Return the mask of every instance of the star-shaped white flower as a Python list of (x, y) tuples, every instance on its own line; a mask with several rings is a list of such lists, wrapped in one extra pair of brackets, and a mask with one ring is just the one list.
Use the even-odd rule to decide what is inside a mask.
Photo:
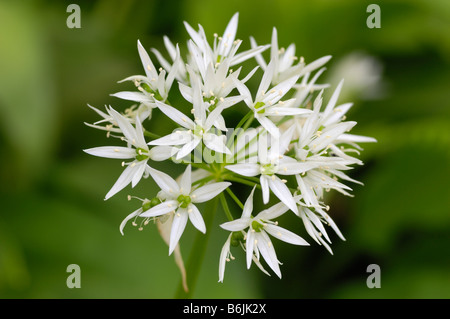
[(169, 251), (169, 255), (173, 252), (184, 230), (189, 219), (195, 228), (204, 233), (206, 232), (206, 227), (202, 216), (195, 204), (205, 202), (213, 198), (225, 190), (232, 183), (226, 182), (222, 182), (212, 183), (193, 189), (191, 182), (191, 167), (189, 164), (181, 177), (179, 183), (168, 175), (152, 168), (149, 168), (149, 172), (154, 180), (162, 190), (165, 201), (140, 214), (140, 217), (154, 217), (163, 215), (174, 211), (175, 214), (173, 219), (170, 236)]
[(330, 189), (334, 189), (346, 195), (350, 195), (347, 191), (352, 189), (336, 180), (339, 178), (358, 183), (341, 171), (345, 170), (349, 170), (353, 164), (363, 164), (360, 160), (345, 153), (345, 149), (337, 146), (339, 144), (348, 144), (353, 145), (357, 148), (356, 142), (375, 142), (375, 139), (367, 137), (349, 134), (347, 132), (357, 123), (352, 121), (341, 122), (345, 114), (353, 104), (347, 103), (337, 106), (336, 105), (343, 82), (341, 81), (332, 95), (324, 110), (321, 111), (323, 90), (316, 98), (313, 105), (313, 113), (305, 120), (301, 123), (297, 122), (295, 125), (297, 131), (298, 141), (295, 145), (295, 157), (300, 161), (304, 163), (316, 164), (316, 167), (305, 174), (296, 175), (299, 190), (301, 191), (305, 203), (309, 206), (319, 207), (319, 199), (323, 197), (323, 190)]
[(173, 63), (171, 63), (165, 59), (159, 51), (155, 48), (151, 49), (154, 54), (161, 65), (168, 73), (173, 69), (173, 65), (178, 64), (176, 71), (175, 78), (180, 82), (186, 84), (189, 82), (186, 69), (185, 64), (183, 60), (180, 56), (179, 49), (177, 45), (176, 47), (166, 35), (163, 38), (166, 49)]
[(238, 64), (245, 61), (266, 50), (270, 46), (259, 46), (243, 52), (236, 54), (239, 47), (242, 41), (238, 40), (235, 40), (237, 31), (239, 14), (237, 13), (232, 17), (225, 30), (222, 37), (219, 37), (216, 33), (214, 36), (214, 43), (212, 47), (209, 44), (203, 27), (199, 24), (199, 32), (195, 31), (187, 22), (184, 23), (187, 31), (191, 37), (191, 39), (188, 43), (188, 47), (192, 60), (190, 64), (196, 66), (201, 74), (204, 75), (208, 66), (212, 64), (215, 66), (226, 59), (229, 60), (231, 66)]
[(299, 215), (301, 218), (307, 232), (319, 245), (323, 245), (332, 255), (333, 253), (331, 247), (330, 248), (331, 241), (323, 224), (330, 226), (341, 239), (345, 241), (344, 237), (333, 220), (321, 207), (309, 208), (301, 204), (299, 207)]
[[(295, 56), (295, 44), (289, 45), (287, 49), (283, 48), (279, 49), (277, 31), (275, 27), (273, 29), (271, 43), (270, 58), (274, 63), (274, 74), (272, 78), (272, 84), (276, 85), (289, 78), (295, 76), (302, 76), (315, 70), (321, 67), (331, 59), (331, 56), (325, 56), (314, 61), (307, 65), (306, 66), (302, 56), (299, 60), (297, 56)], [(268, 66), (261, 53), (258, 53), (255, 58), (263, 70), (267, 70)], [(252, 48), (259, 47), (253, 37), (250, 38)], [(299, 63), (295, 64), (295, 63), (298, 59)]]
[[(270, 190), (290, 209), (296, 214), (298, 214), (297, 205), (290, 190), (285, 184), (286, 180), (280, 179), (279, 175), (294, 175), (303, 173), (317, 166), (315, 163), (302, 163), (291, 157), (284, 155), (291, 141), (294, 127), (286, 131), (278, 140), (267, 134), (260, 136), (258, 143), (258, 153), (257, 162), (254, 158), (250, 158), (245, 163), (241, 163), (225, 166), (228, 170), (244, 176), (252, 177), (260, 175), (260, 181), (263, 197), (263, 201), (266, 205), (269, 200), (269, 194)], [(269, 149), (269, 142), (271, 145)]]
[(171, 87), (181, 65), (180, 55), (178, 47), (176, 49), (176, 56), (169, 72), (161, 68), (158, 72), (146, 50), (143, 47), (139, 40), (138, 43), (138, 50), (143, 66), (145, 70), (146, 76), (139, 75), (128, 77), (118, 83), (126, 81), (133, 81), (140, 92), (128, 91), (119, 92), (111, 95), (116, 97), (141, 103), (151, 108), (155, 107), (154, 101), (165, 101), (167, 98)]
[(244, 98), (244, 101), (253, 112), (255, 118), (273, 137), (278, 138), (280, 134), (279, 130), (275, 123), (268, 117), (272, 116), (303, 116), (311, 113), (311, 111), (307, 109), (295, 107), (290, 107), (290, 104), (294, 102), (294, 99), (284, 101), (280, 101), (290, 90), (299, 78), (298, 75), (292, 77), (269, 89), (275, 70), (275, 62), (272, 60), (267, 67), (261, 80), (255, 99), (253, 99), (250, 91), (240, 80), (235, 80), (236, 87)]
[[(254, 253), (259, 261), (260, 253), (264, 259), (272, 270), (281, 278), (281, 273), (278, 260), (272, 243), (269, 237), (269, 234), (274, 237), (291, 244), (298, 245), (309, 245), (303, 238), (277, 225), (276, 222), (270, 221), (285, 213), (289, 209), (283, 203), (279, 203), (259, 213), (254, 217), (250, 216), (253, 210), (253, 196), (255, 187), (246, 201), (243, 210), (241, 218), (221, 224), (221, 227), (228, 231), (237, 232), (248, 229), (245, 240), (247, 268), (250, 268)], [(220, 261), (224, 264), (224, 259)]]
[[(246, 234), (245, 230), (240, 232), (231, 232), (227, 238), (222, 248), (219, 260), (219, 282), (223, 282), (224, 278), (226, 263), (230, 261), (235, 259), (230, 250), (231, 246), (241, 246), (241, 248), (245, 250), (245, 246), (241, 242), (246, 238)], [(260, 270), (267, 275), (270, 276), (270, 274), (264, 268), (254, 253), (252, 257), (253, 262), (257, 265)]]
[(165, 146), (156, 147), (149, 149), (143, 135), (143, 129), (141, 123), (137, 118), (135, 121), (135, 127), (133, 127), (129, 120), (110, 107), (108, 111), (124, 135), (123, 139), (128, 143), (127, 147), (117, 146), (109, 146), (97, 147), (84, 150), (88, 154), (101, 157), (121, 159), (133, 159), (130, 163), (122, 162), (122, 166), (127, 166), (105, 197), (105, 201), (124, 188), (130, 183), (135, 187), (144, 175), (149, 167), (147, 163), (149, 159), (156, 161), (162, 161), (167, 159), (174, 155), (174, 148)]
[(181, 146), (177, 154), (177, 159), (180, 159), (191, 153), (202, 140), (206, 147), (219, 153), (232, 154), (225, 144), (225, 136), (216, 134), (211, 130), (214, 124), (219, 117), (225, 105), (220, 102), (214, 110), (207, 114), (207, 108), (209, 104), (204, 103), (200, 90), (198, 86), (194, 86), (193, 107), (192, 112), (195, 118), (195, 122), (187, 116), (173, 107), (161, 102), (156, 101), (157, 107), (166, 115), (186, 130), (178, 130), (168, 135), (150, 142), (149, 145), (172, 145)]

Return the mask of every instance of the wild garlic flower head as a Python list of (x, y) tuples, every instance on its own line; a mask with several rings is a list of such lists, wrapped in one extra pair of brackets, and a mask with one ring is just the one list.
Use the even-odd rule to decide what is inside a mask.
[[(137, 198), (141, 204), (121, 221), (119, 229), (122, 234), (129, 223), (141, 230), (151, 221), (155, 222), (162, 237), (169, 247), (169, 254), (175, 253), (175, 260), (182, 274), (183, 284), (186, 290), (186, 273), (180, 251), (181, 238), (189, 221), (201, 235), (221, 228), (229, 232), (218, 257), (219, 281), (223, 282), (226, 262), (233, 260), (232, 250), (239, 247), (245, 251), (247, 268), (254, 264), (267, 275), (263, 262), (281, 279), (280, 265), (271, 237), (299, 246), (309, 245), (302, 237), (278, 225), (277, 218), (286, 214), (296, 222), (302, 223), (314, 242), (325, 247), (331, 253), (331, 237), (326, 230), (326, 226), (331, 227), (337, 236), (346, 240), (330, 216), (326, 193), (335, 190), (345, 195), (351, 195), (351, 189), (345, 182), (359, 183), (347, 173), (356, 165), (364, 164), (356, 157), (362, 149), (358, 143), (375, 142), (373, 138), (348, 133), (357, 123), (345, 120), (352, 103), (337, 104), (344, 81), (338, 84), (328, 102), (323, 102), (323, 91), (331, 85), (318, 82), (325, 69), (323, 65), (332, 57), (326, 56), (307, 63), (304, 58), (296, 56), (295, 44), (291, 44), (285, 49), (279, 46), (277, 29), (273, 27), (271, 44), (260, 46), (251, 36), (249, 50), (240, 51), (242, 40), (237, 39), (238, 12), (229, 21), (222, 35), (214, 34), (212, 41), (200, 24), (196, 30), (186, 22), (184, 24), (189, 37), (185, 51), (167, 37), (162, 38), (168, 55), (151, 48), (156, 64), (138, 40), (138, 53), (144, 70), (143, 74), (130, 76), (121, 81), (132, 81), (137, 91), (123, 91), (111, 94), (115, 97), (135, 103), (122, 113), (107, 105), (105, 112), (90, 106), (102, 119), (88, 126), (106, 131), (108, 138), (117, 138), (121, 145), (89, 148), (85, 152), (95, 156), (122, 159), (123, 172), (104, 198), (110, 198), (130, 185), (134, 187), (149, 178), (160, 188), (143, 199), (129, 195), (128, 199)], [(173, 132), (163, 136), (157, 134), (162, 125), (152, 118), (155, 111), (178, 126)], [(219, 226), (212, 223), (219, 202), (228, 221)], [(256, 203), (259, 213), (253, 216), (254, 192), (261, 192), (263, 203)], [(246, 192), (235, 193), (237, 183), (250, 188), (249, 195), (243, 204)], [(183, 168), (183, 173), (176, 178), (170, 166)], [(265, 209), (260, 207), (268, 204), (271, 198), (278, 202)], [(242, 63), (249, 66), (247, 75), (242, 72)], [(156, 170), (155, 162), (167, 162)], [(233, 114), (238, 116), (238, 123), (233, 122)], [(197, 253), (197, 247), (193, 247), (193, 255)], [(175, 93), (179, 99), (171, 99)]]

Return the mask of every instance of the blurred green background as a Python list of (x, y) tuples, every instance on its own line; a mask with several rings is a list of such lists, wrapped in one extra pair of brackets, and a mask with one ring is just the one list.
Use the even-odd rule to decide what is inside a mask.
[[(329, 54), (333, 56), (320, 83), (330, 82), (332, 90), (343, 76), (346, 80), (339, 102), (355, 102), (347, 118), (358, 122), (352, 133), (376, 137), (378, 144), (365, 145), (361, 157), (365, 165), (352, 171), (351, 176), (363, 182), (366, 186), (354, 185), (353, 198), (330, 192), (330, 213), (346, 237), (345, 243), (332, 234), (334, 256), (309, 239), (301, 223), (289, 223), (291, 230), (298, 232), (312, 243), (310, 247), (295, 247), (279, 241), (275, 243), (284, 279), (264, 276), (255, 266), (246, 270), (243, 254), (235, 253), (236, 261), (228, 263), (224, 284), (218, 283), (218, 258), (227, 234), (216, 226), (225, 219), (218, 213), (194, 298), (450, 298), (450, 2), (446, 0), (376, 1), (381, 9), (381, 29), (369, 29), (366, 25), (368, 1), (354, 0), (295, 1), (291, 0), (225, 1), (77, 1), (81, 8), (81, 29), (67, 29), (67, 5), (76, 1), (4, 1), (0, 1), (0, 202), (0, 298), (172, 298), (181, 279), (178, 270), (155, 226), (149, 225), (141, 232), (128, 226), (123, 237), (118, 228), (123, 218), (137, 207), (138, 201), (126, 201), (130, 187), (106, 202), (102, 199), (122, 170), (119, 161), (92, 157), (81, 151), (86, 148), (108, 144), (105, 134), (84, 125), (99, 119), (86, 103), (102, 109), (107, 103), (122, 111), (131, 104), (108, 95), (133, 88), (116, 82), (130, 75), (143, 73), (136, 47), (137, 38), (148, 49), (154, 47), (164, 51), (162, 36), (167, 35), (184, 49), (187, 37), (182, 21), (202, 24), (208, 35), (221, 34), (232, 15), (240, 12), (238, 37), (244, 40), (243, 48), (248, 48), (251, 34), (261, 44), (269, 43), (273, 26), (277, 26), (280, 47), (295, 43), (298, 55), (310, 61)], [(366, 285), (368, 264), (378, 264), (381, 268), (381, 289), (369, 289)], [(66, 266), (77, 263), (81, 268), (81, 289), (68, 289)], [(187, 258), (195, 233), (190, 224), (181, 240), (183, 256)], [(147, 179), (132, 193), (150, 197), (157, 188)], [(152, 130), (158, 133), (167, 130), (168, 122), (155, 113)], [(170, 165), (172, 177), (183, 168)]]

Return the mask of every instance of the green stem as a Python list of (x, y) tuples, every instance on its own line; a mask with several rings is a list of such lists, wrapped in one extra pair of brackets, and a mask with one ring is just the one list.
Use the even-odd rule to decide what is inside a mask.
[[(228, 148), (232, 148), (230, 147), (234, 146), (234, 138), (238, 132), (242, 125), (247, 124), (247, 123), (244, 123), (251, 118), (249, 122), (251, 123), (253, 119), (253, 113), (254, 112), (250, 111), (243, 117), (234, 130), (228, 141), (227, 146)], [(248, 128), (248, 124), (249, 125), (248, 123), (247, 128)]]
[(228, 180), (233, 181), (246, 185), (253, 187), (256, 185), (257, 188), (261, 188), (261, 185), (258, 184), (252, 181), (237, 177), (232, 176), (228, 176), (224, 179)]
[(228, 206), (228, 204), (225, 197), (224, 193), (221, 193), (220, 196), (221, 203), (225, 213), (229, 221), (235, 220), (234, 219)]
[(162, 136), (160, 136), (145, 129), (144, 130), (144, 136), (147, 136), (153, 139), (158, 139)]
[(242, 203), (232, 191), (228, 188), (226, 190), (230, 196), (238, 205), (242, 210), (244, 207), (244, 205)]
[(217, 196), (206, 204), (203, 216), (207, 231), (205, 234), (198, 232), (196, 237), (188, 260), (186, 265), (187, 281), (188, 291), (185, 291), (181, 282), (176, 293), (175, 298), (180, 299), (188, 299), (192, 297), (206, 252), (207, 245), (211, 232), (213, 222), (219, 201)]

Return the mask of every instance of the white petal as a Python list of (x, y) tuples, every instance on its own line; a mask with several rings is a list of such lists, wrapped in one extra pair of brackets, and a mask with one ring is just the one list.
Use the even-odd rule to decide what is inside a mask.
[(234, 232), (243, 230), (248, 227), (251, 220), (250, 218), (241, 218), (228, 222), (226, 222), (220, 225), (223, 229)]
[(185, 171), (182, 175), (180, 181), (180, 190), (182, 194), (186, 195), (190, 194), (191, 190), (191, 165), (188, 165), (185, 170)]
[(215, 109), (210, 113), (209, 114), (207, 118), (203, 127), (207, 131), (211, 128), (213, 124), (221, 114), (225, 105), (220, 103), (219, 103)]
[(339, 96), (341, 90), (344, 82), (343, 78), (339, 83), (332, 95), (324, 111), (324, 115), (326, 116), (331, 113), (335, 106)]
[(274, 205), (267, 209), (260, 212), (255, 218), (256, 219), (272, 220), (282, 215), (290, 209), (282, 202), (281, 202)]
[(309, 114), (313, 112), (312, 111), (307, 109), (291, 107), (270, 107), (266, 112), (265, 110), (265, 114), (273, 116), (287, 116), (294, 115), (292, 116), (299, 115)]
[(188, 217), (187, 209), (179, 208), (175, 214), (174, 217), (171, 230), (170, 239), (169, 250), (169, 254), (170, 256), (177, 245), (181, 236), (183, 233), (187, 223)]
[(166, 115), (174, 121), (180, 125), (188, 129), (193, 129), (194, 127), (194, 122), (187, 116), (173, 107), (159, 101), (155, 101), (158, 108)]
[(100, 157), (110, 158), (123, 159), (127, 159), (134, 158), (136, 155), (136, 150), (132, 148), (123, 147), (109, 146), (103, 146), (105, 147), (100, 147), (92, 148), (84, 150), (84, 152), (88, 153), (88, 154)]
[(201, 139), (194, 136), (192, 140), (185, 144), (179, 151), (176, 158), (177, 160), (181, 159), (192, 152), (197, 146), (200, 143)]
[[(277, 29), (274, 27), (273, 27), (271, 39), (271, 48), (270, 57), (272, 61), (278, 62), (279, 53), (277, 35)], [(275, 65), (276, 67), (278, 66), (276, 65)]]
[(285, 162), (279, 165), (279, 169), (278, 174), (283, 175), (293, 175), (300, 174), (304, 172), (306, 172), (318, 166), (319, 165), (313, 162), (312, 163), (304, 162), (293, 162), (289, 163)]
[(154, 217), (164, 215), (168, 213), (177, 209), (178, 201), (174, 200), (168, 200), (157, 205), (144, 212), (139, 216), (144, 217)]
[(288, 188), (277, 176), (273, 175), (276, 178), (271, 178), (268, 180), (270, 189), (272, 190), (272, 192), (296, 214), (298, 215), (298, 211), (297, 206), (293, 197), (289, 189)]
[(131, 124), (129, 120), (113, 109), (109, 107), (109, 110), (108, 110), (110, 114), (114, 119), (117, 123), (122, 132), (127, 139), (130, 143), (137, 140), (136, 132), (134, 128)]
[(219, 282), (223, 282), (225, 270), (225, 266), (226, 266), (228, 252), (230, 251), (230, 243), (232, 234), (231, 232), (222, 248), (219, 260)]
[(348, 103), (340, 105), (332, 110), (331, 114), (323, 114), (326, 119), (323, 124), (325, 126), (338, 122), (347, 112), (351, 107), (352, 107), (353, 103)]
[(378, 141), (374, 138), (365, 136), (350, 134), (348, 134), (344, 133), (339, 136), (339, 141), (343, 141), (359, 143), (376, 142)]
[(256, 186), (254, 186), (251, 192), (244, 205), (242, 214), (241, 218), (250, 218), (253, 210), (253, 200), (254, 192), (256, 188)]
[[(261, 67), (264, 71), (266, 69), (267, 65), (267, 64), (261, 54), (257, 54), (255, 57), (255, 58), (257, 62)], [(258, 46), (255, 39), (251, 36), (250, 39), (250, 41), (252, 49), (254, 49), (258, 47)], [(269, 44), (268, 47), (270, 47)]]
[(237, 80), (235, 80), (233, 81), (240, 94), (244, 99), (244, 102), (249, 106), (254, 103), (252, 101), (252, 96), (249, 90), (245, 84), (241, 81)]
[(144, 94), (139, 92), (128, 91), (124, 91), (122, 92), (118, 92), (110, 95), (121, 99), (128, 100), (142, 103), (146, 103), (153, 102), (149, 97)]
[(227, 148), (222, 138), (214, 134), (210, 133), (207, 133), (203, 135), (203, 142), (205, 143), (206, 147), (212, 150), (220, 153), (224, 153), (230, 155), (231, 155), (231, 151)]
[(256, 176), (260, 174), (260, 165), (255, 163), (242, 163), (244, 164), (239, 164), (229, 165), (225, 166), (225, 168), (240, 175), (251, 177)]
[[(264, 51), (271, 46), (269, 45), (263, 45), (265, 46), (260, 46), (240, 53), (235, 55), (231, 60), (230, 65), (231, 66), (238, 64), (251, 58), (255, 56), (258, 59), (259, 54)], [(244, 83), (247, 81), (243, 81)], [(246, 80), (248, 80), (247, 77)]]
[(262, 96), (262, 94), (266, 92), (270, 85), (273, 78), (274, 73), (275, 69), (275, 63), (273, 59), (272, 59), (268, 65), (264, 73), (257, 92), (257, 96)]
[(256, 118), (259, 122), (274, 138), (278, 138), (280, 135), (279, 129), (277, 127), (271, 120), (266, 117), (262, 116), (258, 116), (260, 117), (256, 117)]
[(264, 227), (265, 231), (274, 237), (291, 244), (298, 245), (308, 246), (309, 244), (301, 237), (296, 234), (276, 225), (268, 224)]
[(201, 203), (209, 200), (213, 198), (222, 192), (228, 187), (232, 184), (228, 182), (217, 182), (219, 183), (214, 183), (205, 185), (199, 188), (192, 191), (191, 196), (190, 194), (193, 203)]
[(143, 47), (139, 40), (138, 41), (138, 51), (144, 68), (147, 76), (149, 79), (153, 78), (157, 78), (157, 73), (155, 68), (147, 52)]
[(273, 246), (268, 235), (263, 231), (262, 232), (255, 234), (255, 238), (257, 241), (257, 246), (261, 254), (271, 269), (276, 273), (279, 278), (281, 278), (281, 272), (279, 267), (279, 263)]
[(137, 168), (131, 164), (125, 168), (125, 169), (119, 177), (118, 179), (107, 194), (106, 193), (105, 200), (107, 200), (108, 199), (120, 191), (124, 188), (130, 183), (134, 176), (136, 172)]
[(272, 102), (270, 103), (274, 104), (280, 100), (292, 87), (296, 82), (297, 81), (299, 76), (294, 76), (282, 82), (271, 89), (270, 92), (274, 92), (265, 95), (263, 100), (261, 100), (265, 103)]
[[(327, 215), (324, 216), (326, 216), (326, 220), (328, 223), (339, 237), (344, 241), (346, 240), (345, 238), (335, 223), (332, 218)], [(324, 215), (323, 213), (322, 215)]]
[(250, 231), (247, 233), (246, 244), (246, 258), (247, 266), (248, 270), (250, 268), (253, 255), (254, 245), (254, 232)]
[(185, 27), (187, 31), (192, 39), (197, 45), (198, 46), (202, 48), (203, 51), (204, 46), (204, 42), (201, 36), (186, 22), (184, 22)]
[(170, 194), (175, 192), (175, 194), (179, 193), (179, 187), (175, 180), (173, 178), (166, 174), (150, 167), (147, 169), (154, 180), (163, 191)]
[(192, 134), (188, 131), (178, 130), (180, 131), (175, 131), (175, 132), (165, 136), (152, 141), (147, 144), (149, 145), (183, 145), (189, 142), (193, 139)]
[(185, 100), (191, 103), (193, 103), (192, 92), (192, 88), (180, 82), (179, 85), (179, 90)]
[(332, 125), (324, 129), (321, 135), (314, 142), (315, 145), (312, 146), (314, 152), (317, 152), (331, 144), (334, 140), (339, 138), (340, 135), (349, 130), (357, 123), (353, 121), (347, 121), (349, 122), (344, 122), (337, 124)]
[(239, 14), (235, 13), (228, 24), (225, 30), (221, 41), (218, 50), (219, 54), (223, 56), (227, 56), (231, 48), (234, 41), (236, 35), (238, 22), (238, 18)]
[(173, 82), (179, 71), (179, 65), (181, 64), (181, 60), (180, 55), (178, 44), (177, 43), (176, 52), (176, 56), (174, 60), (174, 62), (172, 66), (168, 72), (167, 78), (164, 84), (164, 88), (167, 93), (168, 93), (173, 83)]
[(317, 231), (316, 230), (313, 226), (311, 222), (304, 212), (301, 209), (300, 216), (301, 217), (306, 230), (309, 235), (320, 245), (320, 243), (318, 239)]
[(191, 204), (191, 205), (188, 206), (188, 213), (189, 219), (194, 226), (196, 228), (203, 233), (207, 232), (206, 231), (206, 226), (200, 212), (196, 206)]
[(121, 223), (119, 229), (121, 234), (124, 235), (124, 234), (123, 230), (125, 226), (128, 221), (129, 220), (140, 214), (142, 212), (142, 208), (139, 208), (127, 216)]
[(135, 172), (133, 177), (131, 181), (132, 187), (134, 187), (138, 184), (142, 177), (147, 166), (147, 161), (140, 161), (142, 162), (138, 162), (135, 167)]
[(296, 179), (301, 193), (306, 204), (306, 205), (310, 206), (314, 206), (318, 205), (318, 202), (317, 197), (313, 190), (307, 185), (306, 184), (304, 180), (300, 175), (295, 175)]
[(271, 178), (265, 175), (261, 175), (260, 178), (261, 190), (262, 188), (263, 203), (266, 204), (269, 202), (270, 193), (269, 184), (269, 179)]
[(226, 126), (225, 121), (222, 115), (219, 115), (215, 121), (214, 120), (213, 126), (215, 127), (221, 131), (228, 131), (228, 128)]
[(156, 146), (149, 150), (149, 157), (154, 161), (163, 161), (172, 157), (178, 152), (178, 149), (174, 147), (168, 146)]
[(157, 49), (153, 48), (150, 50), (153, 52), (161, 66), (166, 70), (169, 71), (171, 69), (171, 65), (162, 55)]
[(320, 232), (325, 238), (327, 241), (331, 243), (331, 241), (324, 227), (322, 222), (317, 215), (307, 208), (303, 208), (304, 212), (314, 225)]
[(139, 119), (136, 115), (135, 122), (136, 141), (136, 146), (143, 149), (148, 150), (148, 149), (144, 136), (142, 124)]
[[(310, 73), (316, 69), (320, 68), (322, 66), (330, 60), (332, 56), (330, 54), (329, 56), (325, 56), (314, 61), (305, 66), (302, 71), (300, 75), (303, 75), (307, 73)], [(313, 83), (316, 81), (312, 82)]]

